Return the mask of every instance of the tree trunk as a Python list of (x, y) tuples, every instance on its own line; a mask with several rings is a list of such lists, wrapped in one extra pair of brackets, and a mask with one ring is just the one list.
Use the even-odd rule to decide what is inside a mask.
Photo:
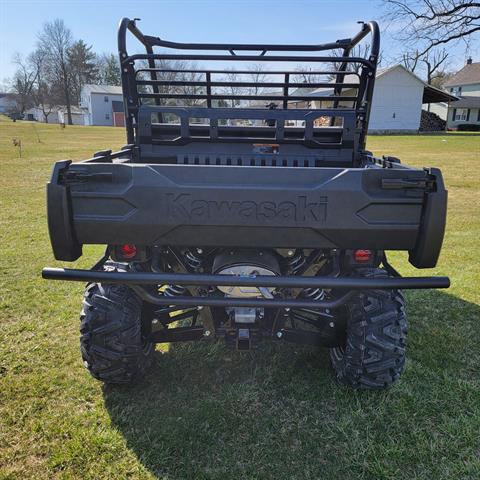
[(65, 96), (65, 100), (67, 112), (67, 117), (68, 125), (73, 125), (71, 111), (70, 88), (69, 89), (70, 86), (68, 80), (68, 74), (67, 69), (65, 64), (63, 63), (62, 67), (63, 79), (64, 92)]
[(67, 113), (68, 125), (73, 125), (71, 111), (71, 109), (70, 94), (67, 86), (65, 92), (66, 105)]

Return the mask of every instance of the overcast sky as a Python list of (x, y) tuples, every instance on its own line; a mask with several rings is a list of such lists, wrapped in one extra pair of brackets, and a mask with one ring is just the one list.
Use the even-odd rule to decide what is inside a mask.
[[(75, 38), (81, 38), (97, 52), (116, 52), (116, 30), (119, 19), (124, 16), (141, 18), (140, 27), (146, 33), (174, 41), (252, 43), (321, 43), (351, 36), (358, 30), (357, 20), (375, 20), (382, 22), (382, 4), (380, 0), (278, 0), (271, 1), (235, 0), (212, 1), (202, 0), (27, 0), (0, 0), (0, 82), (4, 83), (14, 72), (12, 58), (15, 52), (26, 55), (34, 49), (38, 33), (45, 22), (57, 18), (63, 19)], [(395, 25), (388, 26), (383, 22), (382, 48), (384, 65), (391, 63), (401, 51), (401, 47), (392, 37)], [(453, 48), (452, 69), (463, 67), (467, 54), (472, 55), (476, 61), (480, 61), (480, 40), (466, 52), (464, 44)]]

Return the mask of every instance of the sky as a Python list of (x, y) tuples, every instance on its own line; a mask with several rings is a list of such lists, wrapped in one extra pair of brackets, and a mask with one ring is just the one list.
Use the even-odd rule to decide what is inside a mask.
[[(356, 22), (360, 20), (378, 20), (382, 29), (383, 66), (390, 64), (401, 51), (401, 46), (394, 39), (395, 27), (382, 21), (383, 11), (380, 0), (217, 0), (36, 0), (0, 0), (0, 83), (5, 85), (16, 69), (11, 60), (16, 52), (26, 55), (34, 49), (38, 34), (44, 23), (55, 18), (61, 18), (71, 30), (75, 39), (81, 38), (98, 53), (107, 52), (116, 53), (116, 31), (120, 17), (140, 18), (139, 27), (145, 33), (173, 41), (190, 42), (271, 43), (321, 43), (352, 36), (359, 28)], [(476, 61), (480, 61), (480, 41), (467, 52), (462, 44), (453, 49), (452, 69), (462, 68), (469, 53)]]

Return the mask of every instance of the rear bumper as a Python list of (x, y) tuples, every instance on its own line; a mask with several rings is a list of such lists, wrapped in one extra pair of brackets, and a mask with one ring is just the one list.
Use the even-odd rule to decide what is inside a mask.
[(292, 298), (278, 298), (268, 299), (201, 296), (185, 297), (175, 297), (175, 305), (186, 306), (239, 306), (260, 307), (335, 308), (344, 304), (355, 290), (388, 289), (410, 289), (447, 288), (451, 285), (448, 277), (415, 277), (407, 278), (397, 277), (393, 278), (389, 277), (385, 278), (310, 276), (237, 276), (213, 274), (191, 274), (136, 272), (110, 272), (91, 270), (52, 268), (45, 268), (42, 272), (43, 278), (53, 280), (64, 280), (85, 282), (116, 283), (130, 285), (145, 301), (159, 305), (172, 305), (173, 298), (150, 294), (140, 285), (156, 285), (173, 284), (177, 285), (240, 286), (257, 286), (284, 288), (314, 288), (331, 289), (345, 292), (333, 300), (323, 301)]
[(45, 279), (78, 281), (82, 282), (117, 283), (129, 285), (161, 285), (165, 284), (184, 285), (225, 286), (256, 286), (286, 288), (312, 288), (358, 290), (373, 289), (411, 289), (434, 288), (448, 288), (450, 284), (448, 277), (393, 277), (379, 278), (357, 277), (305, 276), (236, 276), (220, 274), (199, 274), (136, 272), (113, 272), (90, 270), (54, 268), (44, 268), (41, 275)]
[[(57, 162), (47, 190), (49, 229), (53, 249), (56, 259), (71, 261), (80, 257), (82, 244), (120, 244), (189, 246), (193, 244), (201, 246), (268, 248), (321, 248), (391, 250), (409, 250), (411, 263), (420, 268), (434, 266), (440, 251), (445, 226), (447, 194), (439, 170), (426, 171), (403, 168), (349, 168), (253, 167), (221, 165), (172, 165)], [(392, 182), (401, 186), (392, 188)], [(384, 180), (391, 182), (386, 188)]]

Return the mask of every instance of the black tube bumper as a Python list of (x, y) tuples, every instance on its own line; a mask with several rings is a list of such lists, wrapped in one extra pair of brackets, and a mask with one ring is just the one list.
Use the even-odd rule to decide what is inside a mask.
[[(448, 288), (450, 284), (448, 277), (374, 278), (311, 276), (238, 276), (211, 274), (152, 273), (148, 272), (110, 272), (90, 270), (51, 268), (44, 268), (42, 272), (42, 278), (52, 280), (62, 280), (86, 282), (113, 283), (130, 285), (144, 301), (157, 305), (204, 306), (216, 307), (239, 306), (274, 308), (336, 308), (344, 304), (350, 297), (355, 290), (388, 289), (409, 289)], [(248, 286), (286, 288), (316, 288), (340, 290), (343, 294), (334, 299), (324, 301), (296, 298), (275, 298), (271, 299), (251, 298), (218, 297), (210, 296), (182, 297), (171, 298), (153, 294), (144, 289), (141, 285), (163, 285), (166, 284), (208, 286)]]
[(448, 277), (373, 278), (357, 277), (300, 276), (237, 276), (213, 274), (152, 273), (148, 272), (110, 272), (74, 269), (52, 268), (43, 268), (42, 275), (43, 279), (89, 282), (117, 283), (131, 285), (161, 285), (166, 284), (189, 285), (228, 286), (256, 286), (286, 288), (313, 288), (354, 290), (377, 289), (412, 289), (447, 288), (451, 285)]

